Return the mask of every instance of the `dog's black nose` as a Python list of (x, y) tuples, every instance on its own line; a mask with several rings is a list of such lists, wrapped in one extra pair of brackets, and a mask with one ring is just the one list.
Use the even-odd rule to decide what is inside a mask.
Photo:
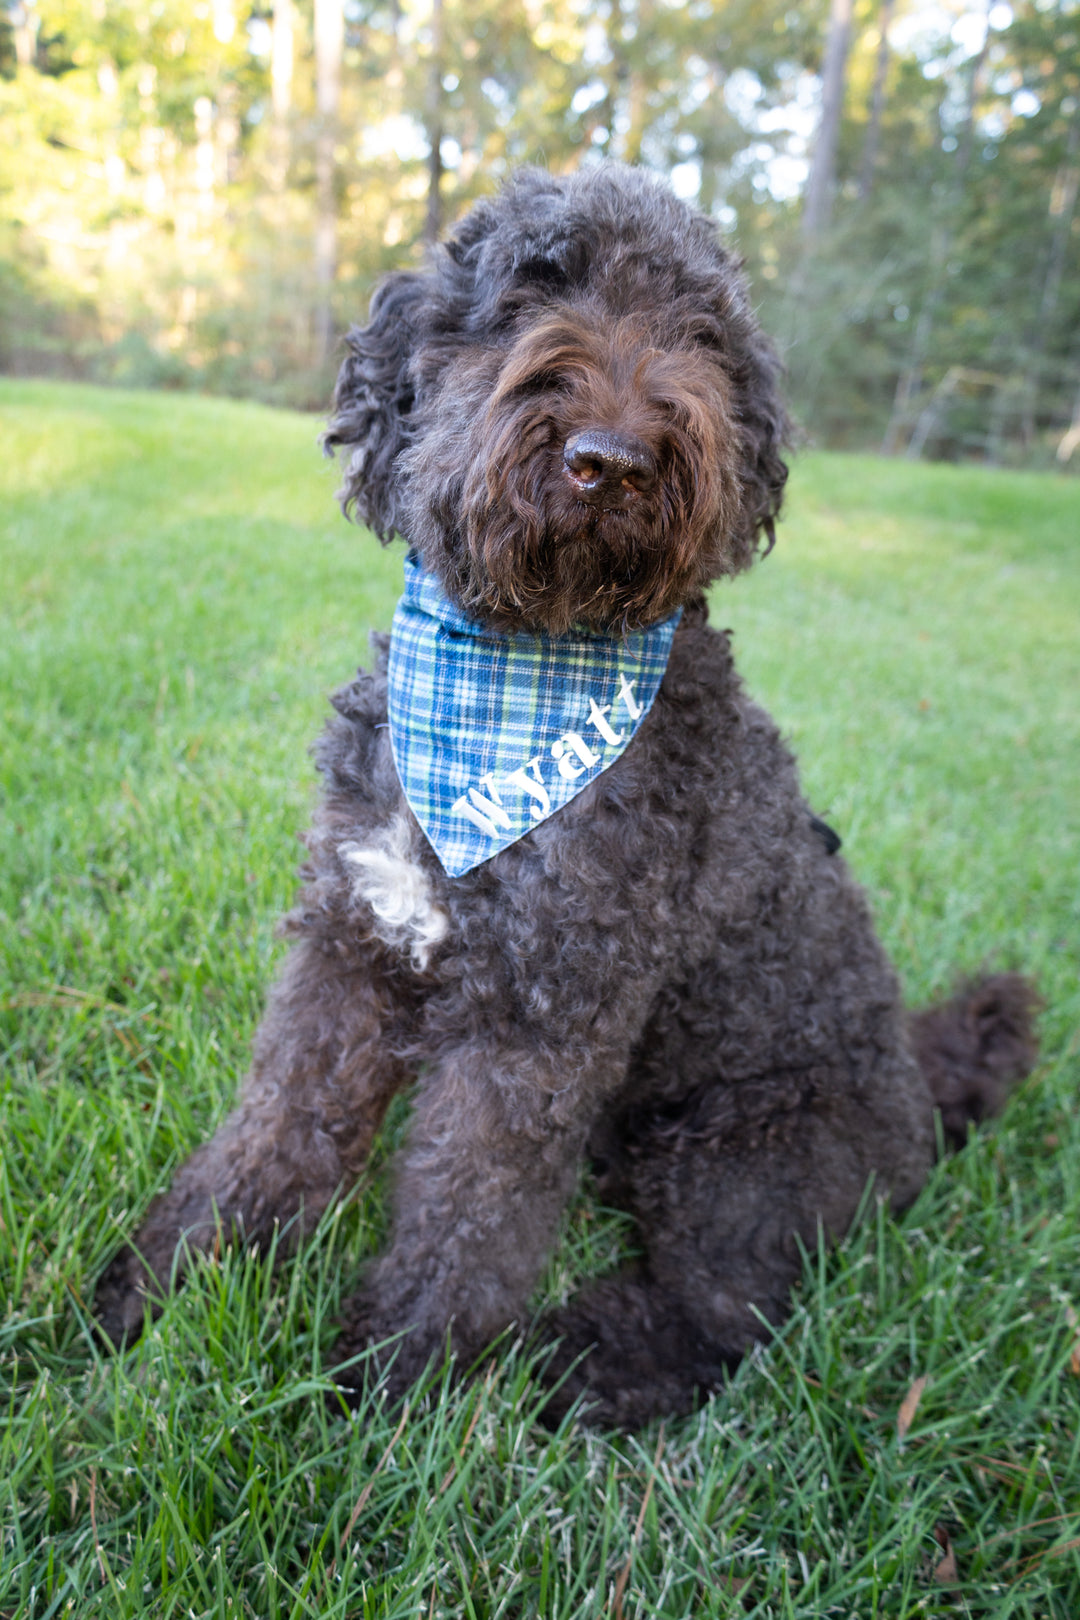
[(656, 479), (656, 463), (653, 454), (643, 442), (632, 435), (616, 433), (605, 429), (587, 429), (572, 436), (566, 443), (563, 453), (564, 462), (581, 498), (594, 504), (612, 507), (629, 504), (640, 494), (651, 489)]

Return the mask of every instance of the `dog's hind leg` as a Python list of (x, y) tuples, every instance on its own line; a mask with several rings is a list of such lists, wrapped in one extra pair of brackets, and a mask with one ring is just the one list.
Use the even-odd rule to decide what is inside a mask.
[(636, 1215), (646, 1253), (642, 1264), (593, 1287), (545, 1323), (545, 1337), (561, 1339), (548, 1371), (552, 1380), (565, 1375), (548, 1408), (555, 1419), (582, 1393), (587, 1421), (633, 1428), (655, 1416), (686, 1411), (767, 1331), (763, 1324), (782, 1322), (801, 1266), (799, 1243), (813, 1247), (820, 1227), (830, 1239), (845, 1233), (870, 1177), (900, 1210), (918, 1193), (933, 1155), (933, 1107), (941, 1109), (946, 1141), (957, 1147), (965, 1142), (968, 1124), (997, 1111), (1009, 1090), (1031, 1067), (1038, 1051), (1032, 1023), (1039, 996), (1021, 976), (1006, 974), (974, 980), (949, 1001), (908, 1018), (913, 1053), (901, 1040), (853, 1086), (843, 1066), (778, 1072), (732, 1086), (714, 1082), (666, 1104), (646, 1095), (605, 1124), (594, 1141), (606, 1163), (600, 1190)]
[(95, 1309), (103, 1332), (115, 1345), (139, 1335), (147, 1306), (156, 1309), (172, 1281), (181, 1279), (193, 1252), (210, 1250), (221, 1235), (264, 1243), (278, 1226), (294, 1220), (310, 1228), (340, 1187), (350, 1185), (361, 1169), (390, 1099), (412, 1077), (395, 1054), (394, 1024), (401, 1012), (365, 958), (337, 958), (331, 949), (305, 938), (289, 954), (255, 1041), (253, 1063), (236, 1106), (211, 1141), (197, 1150), (179, 1170), (171, 1187), (154, 1201), (133, 1240), (108, 1266), (96, 1289)]
[(933, 1157), (930, 1103), (911, 1057), (898, 1052), (858, 1094), (841, 1087), (818, 1066), (705, 1088), (664, 1109), (628, 1120), (625, 1153), (604, 1193), (627, 1206), (637, 1219), (645, 1254), (642, 1262), (587, 1289), (544, 1323), (543, 1338), (560, 1340), (545, 1377), (562, 1381), (549, 1403), (549, 1417), (558, 1418), (578, 1395), (584, 1395), (586, 1422), (632, 1428), (660, 1415), (683, 1413), (722, 1382), (724, 1373), (786, 1316), (801, 1267), (800, 1243), (813, 1247), (820, 1227), (833, 1240), (846, 1231), (871, 1176), (898, 1208), (914, 1199)]

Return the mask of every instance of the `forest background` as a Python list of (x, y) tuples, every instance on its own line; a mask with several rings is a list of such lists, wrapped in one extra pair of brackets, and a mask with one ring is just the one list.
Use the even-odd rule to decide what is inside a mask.
[(0, 371), (222, 392), (319, 410), (329, 399), (340, 336), (385, 270), (420, 257), (424, 242), (515, 164), (532, 160), (560, 170), (612, 156), (654, 168), (716, 218), (746, 258), (760, 315), (783, 349), (798, 414), (815, 442), (932, 457), (1080, 469), (1080, 0), (500, 0), (0, 0)]

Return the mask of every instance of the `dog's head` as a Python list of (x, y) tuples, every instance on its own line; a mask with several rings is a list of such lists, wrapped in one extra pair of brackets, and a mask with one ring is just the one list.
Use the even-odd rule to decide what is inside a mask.
[(748, 566), (764, 532), (770, 542), (787, 472), (781, 454), (788, 422), (778, 391), (779, 364), (753, 317), (738, 261), (719, 244), (713, 224), (641, 171), (609, 164), (565, 178), (522, 169), (496, 198), (476, 204), (439, 249), (428, 272), (392, 274), (374, 294), (368, 327), (351, 331), (324, 444), (353, 446), (340, 498), (385, 540), (400, 532), (463, 608), (494, 625), (562, 630), (577, 620), (602, 629), (631, 629), (660, 620), (715, 578)]

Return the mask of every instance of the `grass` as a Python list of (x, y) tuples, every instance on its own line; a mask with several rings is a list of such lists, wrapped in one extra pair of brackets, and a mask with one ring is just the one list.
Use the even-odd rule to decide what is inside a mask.
[[(298, 1264), (227, 1251), (201, 1271), (140, 1345), (119, 1361), (100, 1356), (88, 1324), (95, 1275), (153, 1193), (229, 1104), (276, 954), (273, 920), (288, 902), (313, 783), (304, 748), (325, 715), (325, 693), (365, 657), (366, 629), (389, 623), (401, 562), (337, 518), (311, 419), (233, 403), (0, 381), (0, 724), (2, 731), (0, 1077), (0, 1616), (653, 1617), (1075, 1617), (1080, 1607), (1080, 1131), (1077, 1121), (1080, 762), (1080, 485), (1060, 479), (817, 455), (800, 461), (776, 554), (747, 578), (717, 589), (713, 617), (734, 627), (741, 667), (796, 743), (812, 802), (841, 832), (914, 1003), (984, 962), (1024, 965), (1045, 994), (1044, 1062), (998, 1126), (941, 1166), (901, 1224), (873, 1206), (838, 1253), (810, 1255), (789, 1326), (694, 1418), (625, 1439), (536, 1427), (529, 1361), (507, 1341), (469, 1383), (415, 1393), (405, 1425), (374, 1394), (349, 1427), (324, 1405), (336, 1309), (383, 1232), (382, 1168), (404, 1111), (355, 1200), (328, 1218)], [(615, 1259), (626, 1231), (584, 1194), (569, 1215), (541, 1292), (556, 1297)]]

